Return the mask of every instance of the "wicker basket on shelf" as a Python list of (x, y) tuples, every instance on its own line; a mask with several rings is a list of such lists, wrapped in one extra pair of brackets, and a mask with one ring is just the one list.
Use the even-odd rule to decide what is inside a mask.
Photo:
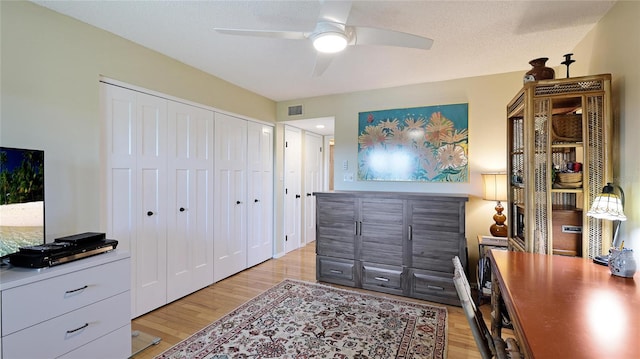
[(582, 172), (572, 172), (566, 173), (560, 172), (556, 174), (556, 182), (554, 185), (555, 188), (578, 188), (582, 187)]
[(552, 124), (551, 129), (554, 141), (578, 142), (582, 140), (582, 114), (569, 114), (567, 115), (554, 115), (552, 118)]

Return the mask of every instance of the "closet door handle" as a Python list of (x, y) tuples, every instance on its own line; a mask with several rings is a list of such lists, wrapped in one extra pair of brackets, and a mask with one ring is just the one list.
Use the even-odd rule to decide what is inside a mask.
[(185, 210), (185, 208), (184, 207), (180, 207), (179, 210), (180, 212), (184, 212)]
[(301, 195), (300, 194), (296, 194), (295, 197), (296, 198), (301, 198)]
[(313, 195), (311, 193), (307, 193), (306, 196), (309, 197)]
[(243, 202), (239, 201), (236, 201), (236, 204), (240, 204)]
[(261, 201), (258, 199), (254, 199), (254, 203), (257, 203)]
[(147, 216), (152, 216), (154, 213), (155, 212), (149, 211), (147, 212)]

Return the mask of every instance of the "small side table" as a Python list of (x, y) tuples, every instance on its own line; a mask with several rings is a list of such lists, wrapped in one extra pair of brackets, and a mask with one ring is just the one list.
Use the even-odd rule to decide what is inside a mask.
[(507, 250), (508, 245), (508, 241), (507, 237), (496, 237), (484, 235), (477, 235), (479, 258), (477, 272), (478, 300), (478, 305), (482, 304), (482, 299), (491, 299), (491, 269), (490, 262), (487, 256), (487, 251), (491, 249), (496, 249)]

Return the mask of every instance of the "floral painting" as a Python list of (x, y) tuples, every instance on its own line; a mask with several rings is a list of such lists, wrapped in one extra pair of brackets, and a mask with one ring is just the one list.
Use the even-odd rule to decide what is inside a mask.
[(358, 180), (397, 181), (450, 182), (468, 182), (468, 103), (436, 106), (363, 112), (359, 112), (358, 163)]

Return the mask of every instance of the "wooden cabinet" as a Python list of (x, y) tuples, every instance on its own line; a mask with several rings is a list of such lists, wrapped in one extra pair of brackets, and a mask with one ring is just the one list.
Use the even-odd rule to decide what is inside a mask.
[(510, 180), (508, 204), (511, 214), (509, 221), (509, 245), (511, 249), (537, 253), (592, 257), (607, 251), (611, 243), (601, 239), (611, 237), (610, 227), (604, 222), (585, 215), (595, 197), (612, 177), (612, 137), (611, 75), (604, 75), (542, 81), (526, 83), (507, 106), (508, 140), (508, 176)]
[(458, 255), (466, 268), (465, 207), (467, 196), (414, 193), (337, 191), (314, 193), (316, 197), (317, 280), (450, 304), (459, 304), (452, 278), (453, 272), (452, 258)]
[(3, 268), (0, 273), (2, 341), (0, 358), (52, 358), (56, 357), (73, 358), (125, 358), (131, 355), (130, 299), (130, 261), (128, 253), (116, 251), (42, 270), (21, 268)]

